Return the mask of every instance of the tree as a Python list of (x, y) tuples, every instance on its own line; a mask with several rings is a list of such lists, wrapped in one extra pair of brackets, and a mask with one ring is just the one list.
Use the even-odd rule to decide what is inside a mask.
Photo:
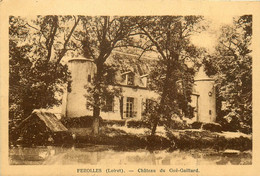
[[(61, 63), (61, 61), (67, 51), (76, 49), (75, 45), (70, 41), (72, 34), (79, 22), (80, 18), (69, 16), (39, 16), (35, 19), (30, 20), (20, 17), (10, 16), (9, 23), (9, 59), (10, 67), (9, 72), (10, 76), (9, 81), (9, 111), (10, 127), (14, 128), (35, 109), (42, 108), (48, 108), (61, 103), (59, 94), (61, 94), (63, 90), (62, 86), (67, 80), (69, 76), (66, 66)], [(66, 26), (66, 23), (73, 23), (72, 27)], [(61, 38), (61, 35), (64, 39), (64, 42)]]
[[(223, 125), (232, 124), (228, 128), (231, 130), (235, 130), (242, 129), (243, 126), (252, 127), (252, 61), (250, 45), (251, 45), (252, 31), (252, 15), (246, 15), (234, 18), (233, 25), (223, 26), (221, 30), (221, 34), (219, 38), (215, 53), (203, 62), (206, 63), (206, 70), (208, 74), (212, 74), (216, 76), (217, 80), (218, 99), (219, 103), (218, 112), (219, 120)], [(225, 102), (226, 107), (221, 106), (220, 102)], [(223, 113), (223, 108), (225, 108)]]
[(193, 68), (188, 67), (187, 63), (196, 62), (194, 58), (198, 57), (200, 53), (194, 45), (192, 45), (189, 39), (193, 32), (201, 30), (198, 24), (203, 18), (199, 16), (159, 16), (161, 17), (154, 16), (152, 17), (137, 17), (137, 23), (142, 33), (141, 35), (145, 40), (149, 41), (147, 44), (150, 48), (159, 53), (158, 61), (154, 70), (151, 75), (151, 88), (157, 91), (161, 97), (159, 103), (156, 105), (154, 113), (151, 118), (153, 124), (152, 126), (151, 135), (154, 135), (158, 124), (161, 118), (162, 119), (170, 120), (173, 115), (179, 115), (183, 112), (187, 117), (191, 107), (188, 104), (191, 100), (190, 96), (192, 92), (192, 83), (194, 72)]
[(132, 45), (134, 40), (133, 36), (135, 35), (135, 24), (131, 22), (131, 17), (118, 17), (100, 16), (90, 17), (86, 16), (82, 18), (82, 30), (77, 31), (74, 35), (74, 38), (81, 43), (82, 47), (82, 52), (85, 57), (93, 60), (96, 66), (96, 73), (93, 82), (93, 87), (91, 93), (93, 100), (92, 104), (93, 108), (93, 115), (97, 121), (98, 120), (103, 100), (105, 95), (112, 93), (114, 91), (108, 90), (106, 83), (105, 75), (108, 73), (109, 68), (112, 69), (106, 63), (106, 61), (112, 52), (115, 48), (126, 47)]

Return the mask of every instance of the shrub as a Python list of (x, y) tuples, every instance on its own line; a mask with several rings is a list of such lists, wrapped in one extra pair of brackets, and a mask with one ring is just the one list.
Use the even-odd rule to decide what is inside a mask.
[(170, 120), (166, 123), (166, 126), (171, 129), (176, 129), (181, 130), (186, 129), (190, 129), (190, 125), (188, 124), (184, 121)]
[(125, 120), (103, 120), (102, 123), (102, 125), (107, 126), (114, 126), (112, 125), (121, 126), (125, 126)]
[(129, 128), (150, 128), (151, 126), (151, 124), (150, 123), (146, 121), (138, 120), (131, 119), (126, 121), (126, 126)]
[(222, 126), (220, 124), (216, 123), (206, 123), (202, 125), (202, 129), (211, 131), (212, 132), (221, 132), (222, 130)]
[(252, 127), (245, 125), (241, 127), (239, 131), (246, 134), (252, 134)]
[(201, 128), (203, 123), (201, 122), (194, 122), (191, 124), (191, 128), (194, 129), (200, 129)]
[[(70, 128), (88, 128), (92, 127), (93, 122), (94, 118), (93, 116), (81, 116), (83, 117), (69, 118), (62, 118), (61, 121), (65, 127)], [(102, 124), (102, 119), (100, 116), (100, 120)]]
[(234, 132), (239, 131), (247, 134), (251, 134), (252, 132), (252, 125), (247, 125), (245, 122), (241, 121), (239, 115), (235, 113), (229, 113), (228, 115), (224, 116), (225, 117), (219, 119), (218, 121), (221, 125), (223, 129), (223, 131), (230, 131)]

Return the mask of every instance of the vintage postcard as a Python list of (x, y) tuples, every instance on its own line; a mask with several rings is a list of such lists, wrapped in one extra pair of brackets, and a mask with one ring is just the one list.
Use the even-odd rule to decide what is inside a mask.
[(0, 34), (1, 78), (0, 82), (1, 102), (1, 116), (0, 175), (7, 176), (47, 175), (54, 176), (118, 176), (123, 175), (144, 176), (148, 175), (157, 176), (256, 176), (260, 171), (259, 166), (259, 119), (258, 86), (260, 43), (259, 29), (260, 25), (260, 2), (214, 1), (144, 1), (140, 0), (128, 1), (80, 1), (2, 0), (0, 4)]

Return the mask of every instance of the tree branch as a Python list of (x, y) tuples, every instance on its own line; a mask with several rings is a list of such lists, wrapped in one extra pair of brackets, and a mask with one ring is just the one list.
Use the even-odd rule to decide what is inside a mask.
[(26, 25), (38, 31), (39, 31), (41, 30), (31, 25), (27, 22), (25, 25), (26, 27)]
[(145, 34), (152, 42), (156, 47), (158, 51), (161, 55), (163, 58), (163, 59), (167, 60), (167, 58), (163, 52), (163, 51), (157, 42), (158, 41), (155, 41), (151, 35), (139, 24), (138, 25), (140, 28)]
[(80, 20), (80, 17), (78, 17), (77, 21), (75, 21), (74, 25), (71, 30), (67, 38), (64, 43), (63, 48), (61, 52), (58, 57), (58, 59), (56, 63), (57, 65), (59, 63), (67, 51), (67, 48), (66, 48), (71, 37), (78, 24)]
[(46, 39), (47, 54), (47, 58), (46, 62), (48, 63), (50, 61), (51, 57), (52, 49), (54, 41), (55, 36), (58, 28), (58, 16), (54, 16), (53, 20), (54, 20), (52, 24), (52, 29), (51, 27), (50, 35), (48, 39), (47, 41)]

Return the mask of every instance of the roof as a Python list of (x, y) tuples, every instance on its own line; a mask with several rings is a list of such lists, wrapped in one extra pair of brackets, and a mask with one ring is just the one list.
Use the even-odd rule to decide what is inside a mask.
[(123, 52), (117, 53), (117, 52), (107, 59), (106, 64), (111, 65), (115, 65), (118, 69), (118, 71), (122, 74), (126, 74), (130, 72), (134, 73), (140, 76), (146, 75), (150, 73), (152, 63), (153, 65), (155, 61), (150, 59), (149, 61), (147, 57), (142, 57), (142, 59), (140, 59), (140, 56), (132, 54), (124, 53)]
[(83, 57), (74, 57), (76, 58), (71, 58), (67, 61), (69, 62), (78, 61), (83, 61), (83, 62), (87, 61), (94, 62), (92, 61), (94, 60)]
[(194, 81), (214, 81), (214, 79), (208, 76), (204, 70), (204, 66), (201, 66), (199, 69), (199, 70), (196, 74), (194, 78)]
[(58, 119), (53, 113), (40, 111), (41, 110), (34, 110), (32, 113), (32, 117), (35, 118), (35, 116), (37, 117), (44, 122), (47, 127), (53, 132), (55, 132), (68, 131), (68, 130)]

